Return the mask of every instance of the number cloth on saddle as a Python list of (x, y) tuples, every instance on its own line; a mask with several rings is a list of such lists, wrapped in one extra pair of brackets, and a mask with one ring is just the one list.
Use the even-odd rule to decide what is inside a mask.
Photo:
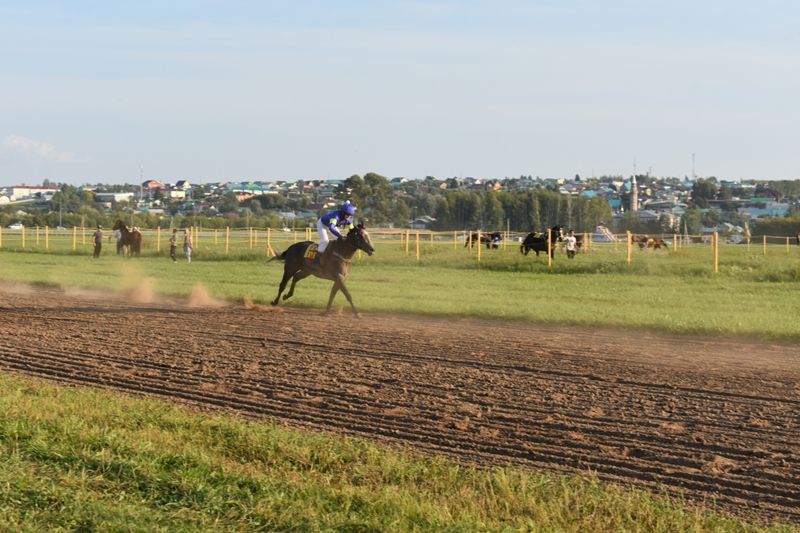
[(304, 260), (308, 266), (314, 262), (318, 255), (318, 243), (312, 243), (306, 250), (304, 256)]

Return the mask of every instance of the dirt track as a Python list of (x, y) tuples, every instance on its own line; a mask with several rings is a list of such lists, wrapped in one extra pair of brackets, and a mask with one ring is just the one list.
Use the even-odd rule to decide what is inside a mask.
[[(335, 320), (307, 310), (271, 311), (261, 307), (212, 306), (201, 297), (195, 308), (180, 302), (132, 303), (91, 294), (0, 285), (0, 368), (70, 383), (93, 385), (267, 417), (292, 425), (360, 436), (485, 464), (513, 463), (564, 472), (594, 471), (603, 479), (682, 492), (697, 502), (716, 497), (717, 505), (736, 514), (756, 513), (800, 522), (800, 347), (665, 336), (518, 323), (380, 316), (354, 321), (348, 313)], [(117, 334), (121, 324), (137, 324), (134, 337)], [(332, 342), (339, 335), (348, 340)]]

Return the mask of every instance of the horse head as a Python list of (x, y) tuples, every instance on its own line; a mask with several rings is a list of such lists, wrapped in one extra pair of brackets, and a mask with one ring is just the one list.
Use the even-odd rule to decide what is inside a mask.
[(563, 240), (564, 234), (564, 227), (560, 225), (556, 225), (551, 228), (551, 232), (552, 238), (556, 240), (557, 242), (561, 242)]
[(346, 237), (346, 241), (351, 245), (358, 249), (362, 250), (370, 256), (374, 253), (374, 248), (372, 244), (368, 233), (362, 223), (360, 223), (349, 231)]
[(117, 220), (114, 225), (113, 224), (112, 230), (117, 230), (126, 231), (127, 229), (126, 225), (120, 220)]

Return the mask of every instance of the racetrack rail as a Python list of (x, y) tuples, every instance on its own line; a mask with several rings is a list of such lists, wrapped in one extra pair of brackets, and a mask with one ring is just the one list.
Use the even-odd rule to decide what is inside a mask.
[(273, 312), (236, 306), (189, 308), (177, 302), (138, 304), (103, 299), (91, 294), (72, 296), (56, 289), (12, 289), (0, 286), (0, 368), (22, 374), (175, 400), (199, 407), (231, 411), (301, 427), (359, 436), (484, 465), (510, 463), (563, 472), (594, 472), (602, 479), (685, 495), (691, 500), (715, 505), (726, 511), (800, 521), (800, 352), (794, 346), (700, 338), (681, 338), (608, 330), (489, 321), (380, 316), (356, 320), (347, 314), (332, 318), (305, 309)]

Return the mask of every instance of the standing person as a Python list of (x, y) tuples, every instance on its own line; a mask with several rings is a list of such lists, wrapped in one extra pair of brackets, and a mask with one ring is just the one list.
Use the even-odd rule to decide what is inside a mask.
[(317, 227), (320, 238), (320, 242), (318, 248), (319, 253), (324, 252), (327, 247), (330, 240), (328, 233), (329, 230), (336, 238), (344, 238), (337, 228), (347, 226), (348, 230), (353, 228), (353, 216), (356, 211), (356, 207), (348, 200), (336, 210), (324, 215), (320, 217), (317, 223)]
[(117, 229), (114, 234), (114, 236), (116, 240), (116, 255), (119, 256), (123, 255), (122, 233), (120, 229)]
[(184, 248), (184, 252), (188, 263), (191, 263), (191, 258), (193, 246), (191, 231), (188, 227), (184, 231), (184, 242), (183, 244)]
[(177, 238), (176, 234), (178, 229), (173, 228), (171, 237), (169, 241), (170, 247), (170, 256), (174, 264), (177, 260), (176, 261)]
[(577, 240), (574, 234), (574, 230), (569, 230), (567, 237), (563, 238), (566, 244), (566, 250), (568, 258), (573, 259), (576, 253), (576, 246)]
[(93, 254), (93, 258), (99, 258), (101, 253), (103, 236), (102, 231), (102, 226), (98, 224), (95, 231), (92, 236), (92, 242), (94, 249)]

